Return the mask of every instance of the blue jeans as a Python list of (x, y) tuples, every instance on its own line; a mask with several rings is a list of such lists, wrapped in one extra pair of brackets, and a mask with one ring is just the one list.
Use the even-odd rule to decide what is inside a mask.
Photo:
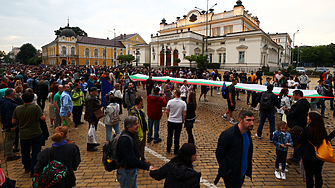
[(326, 106), (325, 105), (325, 99), (324, 98), (320, 98), (317, 103), (318, 108), (320, 105), (321, 107), (321, 114), (323, 117), (325, 110)]
[(154, 141), (156, 141), (159, 137), (159, 128), (160, 120), (153, 120), (149, 118), (148, 119), (148, 125), (149, 129), (148, 133), (147, 138), (150, 139), (152, 138), (153, 126), (154, 124)]
[(270, 125), (270, 140), (272, 140), (272, 136), (274, 131), (275, 131), (275, 115), (273, 111), (271, 112), (259, 112), (261, 113), (260, 116), (260, 122), (257, 130), (257, 134), (260, 138), (262, 134), (262, 131), (266, 118), (268, 118)]
[(120, 134), (119, 124), (121, 123), (116, 123), (118, 124), (110, 125), (105, 124), (107, 125), (105, 125), (106, 129), (106, 140), (109, 141), (111, 140), (111, 134), (114, 127), (114, 130), (116, 134)]
[[(37, 161), (37, 156), (38, 154), (41, 150), (42, 142), (43, 138), (43, 134), (40, 134), (40, 135), (36, 137), (31, 139), (27, 139), (23, 140), (23, 139), (20, 140), (21, 146), (22, 164), (23, 162), (24, 167), (26, 170), (30, 170), (33, 174), (34, 172), (34, 166), (36, 165)], [(30, 149), (32, 149), (31, 159), (30, 157)]]
[(117, 179), (120, 184), (121, 188), (137, 188), (137, 177), (138, 173), (137, 169), (118, 169), (117, 172)]
[(251, 93), (251, 91), (247, 90), (247, 104), (251, 102), (249, 100)]

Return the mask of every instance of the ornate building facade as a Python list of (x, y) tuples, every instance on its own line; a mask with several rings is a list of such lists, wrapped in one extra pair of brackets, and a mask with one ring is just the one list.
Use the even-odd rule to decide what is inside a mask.
[(77, 36), (73, 30), (68, 26), (62, 30), (59, 36), (55, 40), (48, 44), (42, 46), (42, 63), (46, 65), (89, 65), (114, 66), (119, 65), (119, 62), (116, 60), (119, 55), (126, 55), (130, 54), (135, 56), (136, 52), (133, 47), (134, 45), (147, 44), (142, 38), (139, 34), (123, 34), (110, 40), (109, 38), (105, 39), (81, 36)]
[[(260, 67), (265, 66), (269, 67), (273, 71), (281, 67), (284, 62), (291, 62), (291, 38), (287, 33), (275, 34), (266, 33), (260, 29), (260, 21), (245, 9), (240, 0), (238, 0), (232, 10), (215, 14), (211, 8), (208, 12), (204, 11), (192, 10), (182, 17), (177, 17), (175, 22), (169, 23), (163, 18), (160, 24), (160, 29), (157, 34), (151, 36), (151, 41), (149, 45), (134, 46), (139, 48), (143, 60), (147, 54), (150, 58), (150, 62), (140, 61), (140, 63), (150, 63), (152, 67), (175, 66), (190, 66), (190, 62), (184, 58), (187, 56), (205, 54), (209, 62), (216, 63), (220, 63), (220, 67), (224, 69), (232, 69), (249, 71), (256, 70)], [(191, 66), (196, 66), (196, 63), (192, 61)], [(180, 63), (175, 59), (181, 59)]]

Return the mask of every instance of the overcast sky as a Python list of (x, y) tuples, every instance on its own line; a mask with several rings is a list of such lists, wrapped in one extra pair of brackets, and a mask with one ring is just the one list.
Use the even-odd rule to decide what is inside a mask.
[[(206, 9), (206, 0), (126, 0), (119, 1), (113, 0), (100, 0), (96, 1), (88, 0), (59, 0), (55, 1), (47, 0), (19, 0), (15, 1), (5, 0), (0, 0), (0, 50), (10, 51), (12, 46), (19, 47), (25, 43), (31, 43), (38, 49), (55, 39), (54, 31), (60, 27), (64, 27), (67, 23), (67, 18), (70, 17), (70, 26), (78, 26), (88, 33), (88, 36), (100, 38), (114, 38), (113, 28), (117, 36), (121, 34), (139, 33), (145, 40), (148, 44), (150, 41), (150, 36), (158, 31), (160, 21), (164, 17), (168, 23), (175, 22), (177, 16), (181, 17), (186, 14), (196, 6), (201, 8)], [(335, 41), (335, 18), (334, 14), (335, 0), (329, 0), (242, 0), (244, 7), (254, 16), (258, 16), (261, 29), (267, 33), (288, 32), (293, 39), (293, 33), (300, 29), (300, 31), (295, 38), (295, 45), (325, 45)], [(232, 10), (237, 0), (209, 0), (209, 7), (217, 3), (219, 4), (213, 8), (215, 13)]]

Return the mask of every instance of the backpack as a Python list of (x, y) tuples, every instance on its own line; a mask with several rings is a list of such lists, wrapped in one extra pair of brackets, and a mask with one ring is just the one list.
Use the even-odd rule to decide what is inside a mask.
[(229, 97), (229, 93), (228, 88), (230, 88), (226, 86), (225, 83), (224, 81), (223, 86), (221, 90), (222, 94), (222, 96), (224, 99), (228, 99)]
[[(127, 137), (131, 140), (132, 144), (132, 148), (133, 146), (133, 140), (131, 136), (127, 134), (114, 134), (111, 140), (105, 143), (103, 147), (103, 155), (102, 160), (104, 167), (106, 171), (110, 172), (119, 168), (122, 162), (123, 161), (119, 161), (117, 153), (117, 148), (118, 142), (120, 137)], [(124, 158), (123, 160), (125, 160)]]
[(262, 93), (262, 95), (260, 101), (260, 109), (263, 111), (269, 111), (273, 110), (272, 97), (272, 93), (266, 92)]
[(124, 108), (127, 108), (127, 104), (125, 102), (125, 97), (126, 93), (128, 93), (128, 97), (130, 100), (130, 93), (128, 89), (126, 91), (125, 89), (125, 94), (123, 96), (123, 102), (122, 100), (123, 103), (122, 104)]
[(120, 113), (116, 110), (117, 109), (112, 107), (114, 110), (114, 112), (113, 112), (111, 117), (110, 118), (111, 125), (114, 125), (120, 122), (121, 120), (119, 114)]

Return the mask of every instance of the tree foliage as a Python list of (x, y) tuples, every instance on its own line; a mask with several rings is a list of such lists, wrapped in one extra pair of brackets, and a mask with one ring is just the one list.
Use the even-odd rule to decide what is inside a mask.
[(11, 57), (10, 59), (10, 55), (8, 54), (3, 56), (3, 60), (6, 64), (7, 63), (13, 64), (14, 62), (14, 61)]
[(29, 59), (35, 57), (37, 51), (35, 47), (31, 44), (29, 43), (25, 43), (27, 44), (23, 44), (20, 48), (20, 51), (18, 53), (16, 57), (16, 61), (21, 63), (22, 64), (27, 64), (29, 63)]
[[(86, 36), (86, 37), (88, 36), (86, 32), (85, 31), (78, 27), (69, 27), (77, 34), (75, 35), (82, 36)], [(60, 27), (59, 29), (54, 31), (56, 36), (59, 36), (62, 30), (66, 28), (67, 27)]]
[(30, 58), (29, 61), (29, 65), (40, 65), (42, 62), (42, 58), (40, 57), (32, 57), (34, 58)]
[[(300, 62), (314, 62), (315, 67), (316, 66), (330, 66), (335, 65), (335, 44), (332, 43), (328, 45), (312, 46), (301, 46), (300, 48), (296, 47), (293, 50), (294, 54), (293, 59), (293, 61)], [(299, 51), (299, 60), (297, 60), (298, 56), (298, 49)]]
[(198, 69), (199, 68), (205, 68), (206, 64), (205, 64), (207, 60), (206, 56), (202, 54), (201, 54), (197, 56), (196, 57), (195, 61), (196, 61)]
[(196, 60), (196, 56), (194, 55), (190, 55), (192, 56), (186, 56), (185, 59), (187, 59), (190, 63), (190, 69), (191, 67), (191, 62)]
[(130, 63), (130, 62), (135, 60), (135, 57), (132, 55), (120, 55), (117, 57), (117, 61), (118, 60), (122, 62), (126, 62)]

